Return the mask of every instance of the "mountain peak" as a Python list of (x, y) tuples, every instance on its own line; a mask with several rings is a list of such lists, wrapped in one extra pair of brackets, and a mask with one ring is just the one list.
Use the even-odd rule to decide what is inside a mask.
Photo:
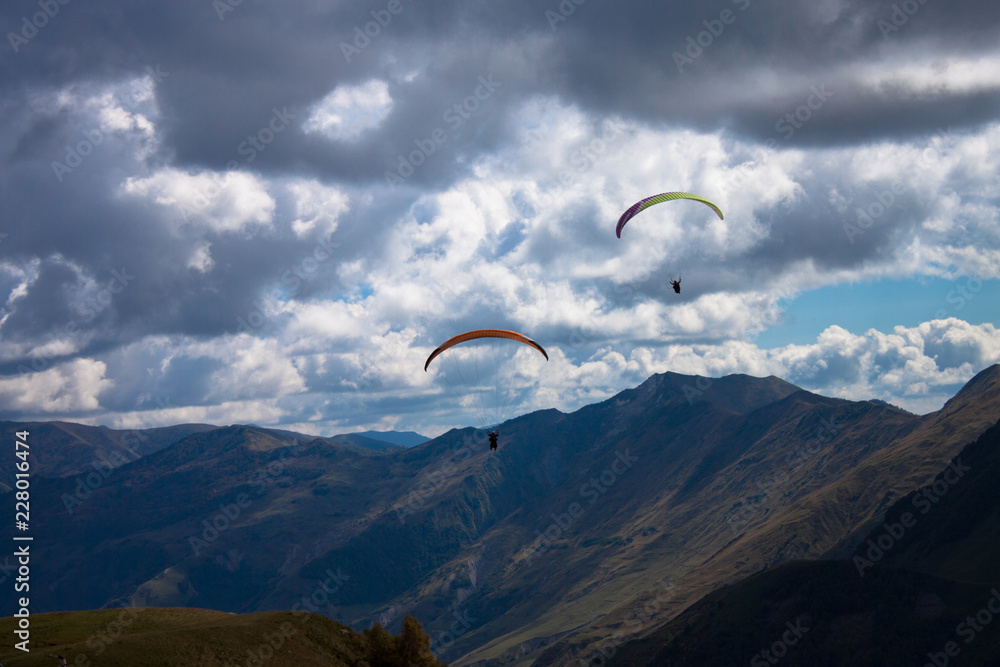
[(733, 374), (715, 378), (669, 372), (653, 376), (639, 387), (652, 382), (651, 388), (655, 387), (689, 403), (707, 402), (739, 412), (750, 411), (782, 399), (802, 389), (775, 376), (757, 377), (745, 374)]
[(345, 435), (358, 436), (397, 446), (401, 446), (409, 448), (423, 443), (431, 439), (413, 431), (397, 431), (393, 430), (385, 431), (370, 431), (357, 432)]
[(1000, 409), (1000, 364), (994, 364), (979, 372), (967, 382), (952, 398), (947, 401), (938, 414), (944, 416), (950, 414), (963, 407), (973, 403), (978, 403)]

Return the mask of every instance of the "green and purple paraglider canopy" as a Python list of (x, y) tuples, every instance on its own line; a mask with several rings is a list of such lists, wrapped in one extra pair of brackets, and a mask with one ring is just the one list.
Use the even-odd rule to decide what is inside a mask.
[(717, 205), (710, 201), (697, 195), (683, 192), (668, 192), (642, 199), (624, 212), (617, 223), (616, 232), (616, 237), (621, 238), (621, 232), (625, 224), (632, 218), (642, 211), (649, 207), (659, 203), (680, 199), (687, 199), (701, 202), (712, 208), (716, 212), (720, 219), (724, 219), (723, 213)]

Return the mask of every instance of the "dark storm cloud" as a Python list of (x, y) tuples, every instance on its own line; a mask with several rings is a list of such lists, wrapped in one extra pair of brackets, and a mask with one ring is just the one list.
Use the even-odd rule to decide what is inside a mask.
[[(29, 115), (25, 109), (42, 104), (30, 93), (22, 91), (23, 108), (9, 113), (10, 127), (23, 128), (6, 160), (2, 174), (5, 197), (4, 223), (14, 226), (3, 249), (5, 258), (19, 264), (41, 259), (40, 278), (12, 310), (4, 326), (5, 340), (44, 343), (52, 336), (111, 336), (125, 343), (151, 333), (182, 333), (198, 336), (213, 336), (238, 330), (238, 317), (247, 315), (265, 288), (289, 276), (285, 285), (308, 284), (306, 278), (324, 276), (327, 285), (336, 288), (335, 263), (321, 265), (301, 278), (300, 263), (328, 240), (317, 234), (293, 239), (285, 227), (252, 234), (196, 228), (182, 212), (120, 196), (123, 177), (142, 170), (131, 154), (136, 146), (116, 133), (100, 127), (94, 114), (76, 114), (72, 105), (57, 109), (42, 106)], [(194, 246), (207, 245), (219, 270), (202, 273), (188, 267)], [(99, 309), (90, 304), (116, 272), (131, 276)], [(97, 87), (86, 83), (73, 89), (83, 97), (101, 95)], [(96, 294), (87, 294), (73, 287), (82, 282), (96, 283)], [(52, 284), (54, 270), (59, 270), (58, 284)]]
[[(257, 156), (252, 168), (268, 171), (303, 165), (328, 178), (379, 181), (413, 145), (443, 123), (442, 113), (471, 94), (479, 76), (493, 74), (504, 87), (414, 175), (414, 182), (428, 184), (459, 174), (455, 158), (492, 149), (502, 140), (502, 116), (534, 93), (556, 93), (601, 114), (623, 114), (647, 122), (685, 124), (712, 131), (722, 123), (761, 140), (773, 135), (775, 121), (801, 104), (792, 91), (771, 96), (746, 89), (746, 73), (769, 69), (779, 78), (803, 81), (802, 97), (827, 80), (830, 66), (862, 64), (921, 44), (948, 56), (992, 46), (1000, 28), (996, 4), (925, 2), (892, 33), (878, 26), (880, 20), (893, 27), (893, 2), (791, 3), (745, 0), (707, 4), (587, 2), (421, 3), (401, 0), (399, 14), (388, 14), (385, 2), (241, 4), (220, 16), (209, 2), (68, 4), (14, 57), (5, 58), (5, 75), (22, 86), (57, 85), (81, 79), (106, 79), (156, 65), (170, 72), (157, 91), (164, 113), (167, 147), (181, 164), (224, 168), (232, 159), (242, 164), (241, 143), (267, 125), (274, 110), (287, 110), (301, 124), (311, 104), (340, 84), (355, 84), (418, 66), (423, 74), (412, 82), (392, 81), (393, 113), (379, 130), (352, 144), (319, 140), (292, 127)], [(864, 137), (930, 131), (943, 124), (980, 123), (996, 109), (996, 90), (907, 102), (883, 91), (851, 90), (844, 81), (817, 124), (801, 137), (831, 143)], [(19, 2), (6, 10), (9, 28), (34, 6)], [(363, 32), (379, 15), (391, 19), (370, 38)], [(915, 105), (923, 110), (916, 114), (903, 113)]]
[[(50, 170), (33, 173), (34, 178), (13, 179), (20, 195), (11, 213), (40, 223), (20, 226), (4, 247), (7, 257), (19, 261), (57, 256), (78, 266), (99, 290), (119, 272), (128, 277), (123, 289), (116, 287), (106, 311), (117, 314), (114, 324), (123, 340), (152, 333), (187, 333), (197, 336), (211, 336), (237, 330), (237, 317), (247, 311), (264, 286), (280, 280), (284, 274), (295, 267), (295, 257), (307, 254), (316, 241), (304, 242), (265, 233), (247, 239), (236, 233), (205, 232), (202, 240), (212, 244), (213, 258), (220, 270), (201, 273), (188, 268), (192, 238), (170, 232), (177, 212), (168, 213), (107, 197), (106, 172), (91, 164), (99, 176), (88, 178), (89, 172), (82, 172), (62, 185), (55, 183)], [(42, 263), (42, 275), (5, 324), (5, 338), (44, 341), (46, 329), (76, 319), (81, 320), (79, 330), (86, 331), (108, 320), (101, 311), (96, 317), (77, 314), (87, 310), (86, 295), (69, 291), (81, 278), (58, 263), (59, 284), (50, 284), (51, 258)], [(39, 313), (49, 313), (47, 325), (40, 322)], [(317, 273), (328, 274), (332, 267), (319, 266)]]
[[(402, 0), (402, 10), (348, 63), (343, 46), (355, 43), (355, 29), (374, 21), (371, 12), (386, 13), (386, 3), (344, 4), (327, 12), (315, 9), (309, 2), (279, 6), (243, 3), (219, 19), (209, 2), (163, 3), (122, 6), (118, 3), (69, 4), (14, 58), (5, 58), (5, 78), (28, 88), (41, 85), (57, 87), (81, 80), (111, 80), (155, 66), (169, 73), (157, 89), (169, 151), (180, 165), (225, 168), (231, 161), (265, 171), (280, 170), (294, 164), (307, 164), (318, 172), (342, 179), (383, 180), (383, 173), (416, 141), (443, 124), (442, 114), (471, 94), (481, 76), (493, 73), (503, 81), (513, 83), (514, 70), (490, 56), (491, 39), (507, 39), (509, 34), (492, 35), (462, 5), (455, 11), (449, 3), (424, 5)], [(319, 141), (291, 128), (249, 161), (249, 153), (239, 151), (245, 140), (267, 126), (275, 110), (294, 116), (296, 127), (304, 120), (310, 105), (341, 84), (359, 84), (372, 77), (385, 78), (384, 59), (398, 59), (401, 70), (423, 64), (429, 74), (412, 85), (393, 83), (397, 109), (379, 135), (353, 145)], [(488, 144), (496, 140), (486, 121), (474, 133), (467, 128), (452, 132), (442, 153), (460, 149), (473, 136)], [(437, 170), (447, 170), (448, 160), (438, 160), (419, 171), (416, 181), (426, 180)], [(8, 27), (16, 22), (17, 7), (8, 7)], [(491, 114), (485, 104), (480, 116)]]
[[(758, 0), (736, 0), (706, 4), (668, 3), (644, 6), (641, 11), (624, 11), (621, 3), (587, 3), (559, 27), (562, 57), (559, 68), (565, 75), (568, 97), (589, 99), (595, 107), (624, 108), (655, 118), (689, 121), (702, 117), (711, 125), (734, 113), (730, 105), (721, 103), (729, 92), (730, 100), (741, 98), (740, 76), (758, 69), (771, 71), (778, 77), (817, 81), (830, 66), (860, 64), (874, 61), (894, 52), (907, 53), (914, 47), (929, 48), (941, 55), (960, 55), (994, 50), (1000, 26), (1000, 8), (989, 2), (934, 3), (880, 1), (793, 3)], [(912, 3), (916, 11), (897, 18), (893, 24), (895, 9)], [(704, 95), (710, 104), (703, 106), (686, 97), (693, 93)], [(780, 115), (788, 101), (777, 99), (771, 110)], [(727, 23), (719, 19), (727, 11)]]
[[(804, 191), (811, 194), (769, 208), (756, 211), (756, 219), (770, 230), (768, 236), (741, 256), (737, 264), (737, 273), (753, 274), (755, 267), (767, 267), (767, 273), (786, 271), (796, 262), (811, 261), (819, 271), (860, 268), (866, 263), (891, 257), (901, 249), (900, 238), (909, 238), (932, 213), (932, 203), (923, 202), (911, 183), (900, 181), (877, 181), (859, 186), (843, 182), (836, 172), (819, 171), (810, 178), (803, 178), (801, 182)], [(837, 189), (853, 194), (853, 198), (839, 207), (821, 196)]]

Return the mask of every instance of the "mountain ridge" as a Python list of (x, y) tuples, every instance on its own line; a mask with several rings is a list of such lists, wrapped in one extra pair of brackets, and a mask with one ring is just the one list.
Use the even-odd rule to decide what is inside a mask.
[[(490, 454), (483, 430), (457, 428), (415, 447), (370, 450), (319, 438), (294, 442), (259, 427), (231, 426), (190, 434), (166, 448), (109, 471), (96, 488), (80, 488), (81, 478), (38, 479), (32, 495), (41, 517), (35, 546), (52, 571), (36, 600), (40, 612), (75, 602), (88, 609), (128, 602), (157, 606), (191, 606), (244, 612), (293, 607), (334, 572), (348, 577), (317, 608), (336, 620), (359, 627), (377, 619), (392, 627), (407, 613), (415, 614), (438, 641), (438, 654), (458, 665), (504, 660), (517, 664), (565, 664), (611, 634), (650, 632), (713, 589), (785, 561), (818, 556), (877, 519), (879, 509), (936, 473), (935, 462), (953, 456), (964, 433), (986, 428), (985, 416), (1000, 404), (995, 365), (968, 392), (955, 394), (948, 415), (915, 416), (890, 406), (818, 396), (774, 377), (731, 376), (711, 378), (666, 373), (570, 414), (551, 409), (527, 414), (502, 424), (499, 451)], [(636, 629), (624, 623), (671, 580), (671, 600)], [(469, 621), (457, 636), (444, 640), (457, 615)], [(82, 563), (67, 556), (81, 551), (97, 557)]]

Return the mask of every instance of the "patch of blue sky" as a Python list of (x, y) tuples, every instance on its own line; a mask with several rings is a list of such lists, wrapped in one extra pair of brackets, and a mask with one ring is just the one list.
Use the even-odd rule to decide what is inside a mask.
[(334, 301), (343, 301), (347, 303), (356, 303), (362, 301), (371, 296), (375, 293), (372, 285), (367, 283), (360, 283), (348, 292), (343, 292), (336, 294), (333, 298)]
[(434, 220), (440, 213), (440, 206), (435, 200), (426, 198), (421, 198), (410, 207), (410, 212), (414, 219), (419, 224), (428, 224)]
[(895, 326), (913, 327), (930, 320), (954, 317), (975, 325), (989, 323), (1000, 326), (1000, 280), (981, 280), (974, 276), (962, 276), (955, 280), (928, 278), (892, 280), (829, 286), (807, 292), (783, 303), (784, 321), (758, 334), (753, 340), (759, 347), (767, 349), (792, 344), (807, 344), (815, 342), (820, 333), (832, 325), (838, 325), (856, 335), (862, 335), (871, 328), (890, 334)]
[(510, 253), (526, 239), (526, 226), (522, 223), (513, 223), (506, 226), (498, 236), (497, 241), (493, 249), (493, 258), (498, 259)]

